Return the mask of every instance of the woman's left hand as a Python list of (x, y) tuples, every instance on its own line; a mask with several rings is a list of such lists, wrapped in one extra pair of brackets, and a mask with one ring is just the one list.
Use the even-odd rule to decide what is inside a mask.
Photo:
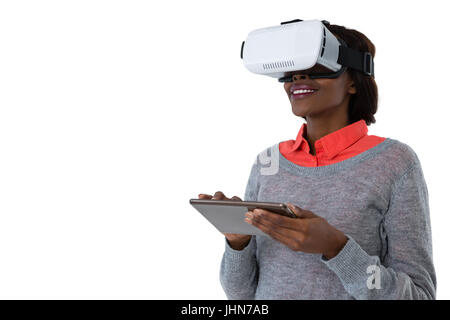
[(348, 239), (345, 234), (332, 226), (323, 218), (310, 211), (301, 209), (291, 203), (287, 203), (290, 209), (295, 213), (298, 218), (291, 218), (284, 216), (262, 209), (255, 209), (246, 213), (246, 217), (245, 221), (260, 229), (271, 237), (286, 245), (294, 251), (300, 251), (308, 253), (318, 253), (323, 254), (328, 260), (337, 255), (345, 245)]

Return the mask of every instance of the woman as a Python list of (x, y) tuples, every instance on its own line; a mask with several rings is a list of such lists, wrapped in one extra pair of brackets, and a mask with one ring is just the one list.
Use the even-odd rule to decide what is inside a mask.
[[(432, 257), (432, 242), (427, 188), (418, 156), (408, 145), (397, 140), (367, 134), (367, 126), (375, 122), (374, 114), (377, 110), (377, 87), (374, 79), (350, 68), (337, 78), (310, 79), (308, 74), (312, 69), (292, 73), (294, 81), (283, 84), (294, 114), (305, 119), (296, 139), (281, 142), (261, 152), (277, 162), (276, 173), (262, 174), (265, 166), (256, 158), (249, 177), (244, 200), (286, 202), (299, 218), (287, 218), (259, 208), (247, 213), (246, 221), (265, 232), (269, 237), (234, 234), (226, 234), (225, 249), (220, 268), (221, 285), (229, 299), (436, 299), (436, 277)], [(327, 25), (328, 29), (338, 38), (343, 39), (349, 47), (375, 55), (375, 48), (371, 41), (360, 32), (336, 25)], [(241, 201), (239, 197), (228, 198), (219, 190), (214, 195), (200, 194), (199, 199), (223, 199)], [(300, 95), (292, 93), (303, 88), (315, 89), (313, 93)]]

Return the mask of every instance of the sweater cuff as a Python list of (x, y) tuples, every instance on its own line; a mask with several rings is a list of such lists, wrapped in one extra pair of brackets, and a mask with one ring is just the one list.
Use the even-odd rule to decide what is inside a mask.
[(346, 234), (348, 239), (346, 244), (336, 256), (328, 260), (321, 254), (321, 261), (338, 276), (342, 283), (346, 287), (359, 287), (364, 284), (364, 286), (368, 278), (367, 269), (370, 265), (376, 265), (377, 263), (376, 259), (367, 254), (353, 238)]
[(255, 253), (256, 246), (256, 242), (255, 236), (252, 236), (250, 241), (244, 249), (240, 250), (236, 250), (231, 247), (225, 237), (225, 255), (228, 267), (232, 271), (237, 271), (241, 268), (243, 263), (250, 261)]

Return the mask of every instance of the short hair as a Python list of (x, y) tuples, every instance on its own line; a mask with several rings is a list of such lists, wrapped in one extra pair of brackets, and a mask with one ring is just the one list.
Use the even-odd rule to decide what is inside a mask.
[[(376, 122), (374, 115), (377, 111), (378, 99), (378, 89), (375, 80), (372, 76), (365, 76), (362, 72), (349, 68), (347, 70), (355, 85), (356, 93), (351, 95), (348, 108), (349, 124), (351, 124), (360, 120), (364, 119), (368, 126), (371, 124)], [(330, 24), (326, 25), (327, 29), (337, 37), (345, 41), (348, 47), (364, 52), (369, 52), (374, 59), (376, 50), (373, 43), (362, 33), (353, 29), (348, 29), (343, 26)]]

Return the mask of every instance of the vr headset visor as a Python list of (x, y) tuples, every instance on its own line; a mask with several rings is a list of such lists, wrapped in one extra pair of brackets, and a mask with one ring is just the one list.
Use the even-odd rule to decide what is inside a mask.
[(349, 68), (360, 71), (367, 76), (374, 76), (374, 63), (370, 52), (362, 52), (348, 47), (344, 41), (335, 37), (326, 27), (330, 22), (323, 20), (296, 20), (282, 22), (280, 26), (275, 26), (257, 29), (249, 33), (246, 40), (241, 44), (241, 58), (246, 68), (251, 72), (276, 78), (281, 82), (291, 82), (294, 74), (308, 74), (311, 79), (320, 78), (337, 78)]

